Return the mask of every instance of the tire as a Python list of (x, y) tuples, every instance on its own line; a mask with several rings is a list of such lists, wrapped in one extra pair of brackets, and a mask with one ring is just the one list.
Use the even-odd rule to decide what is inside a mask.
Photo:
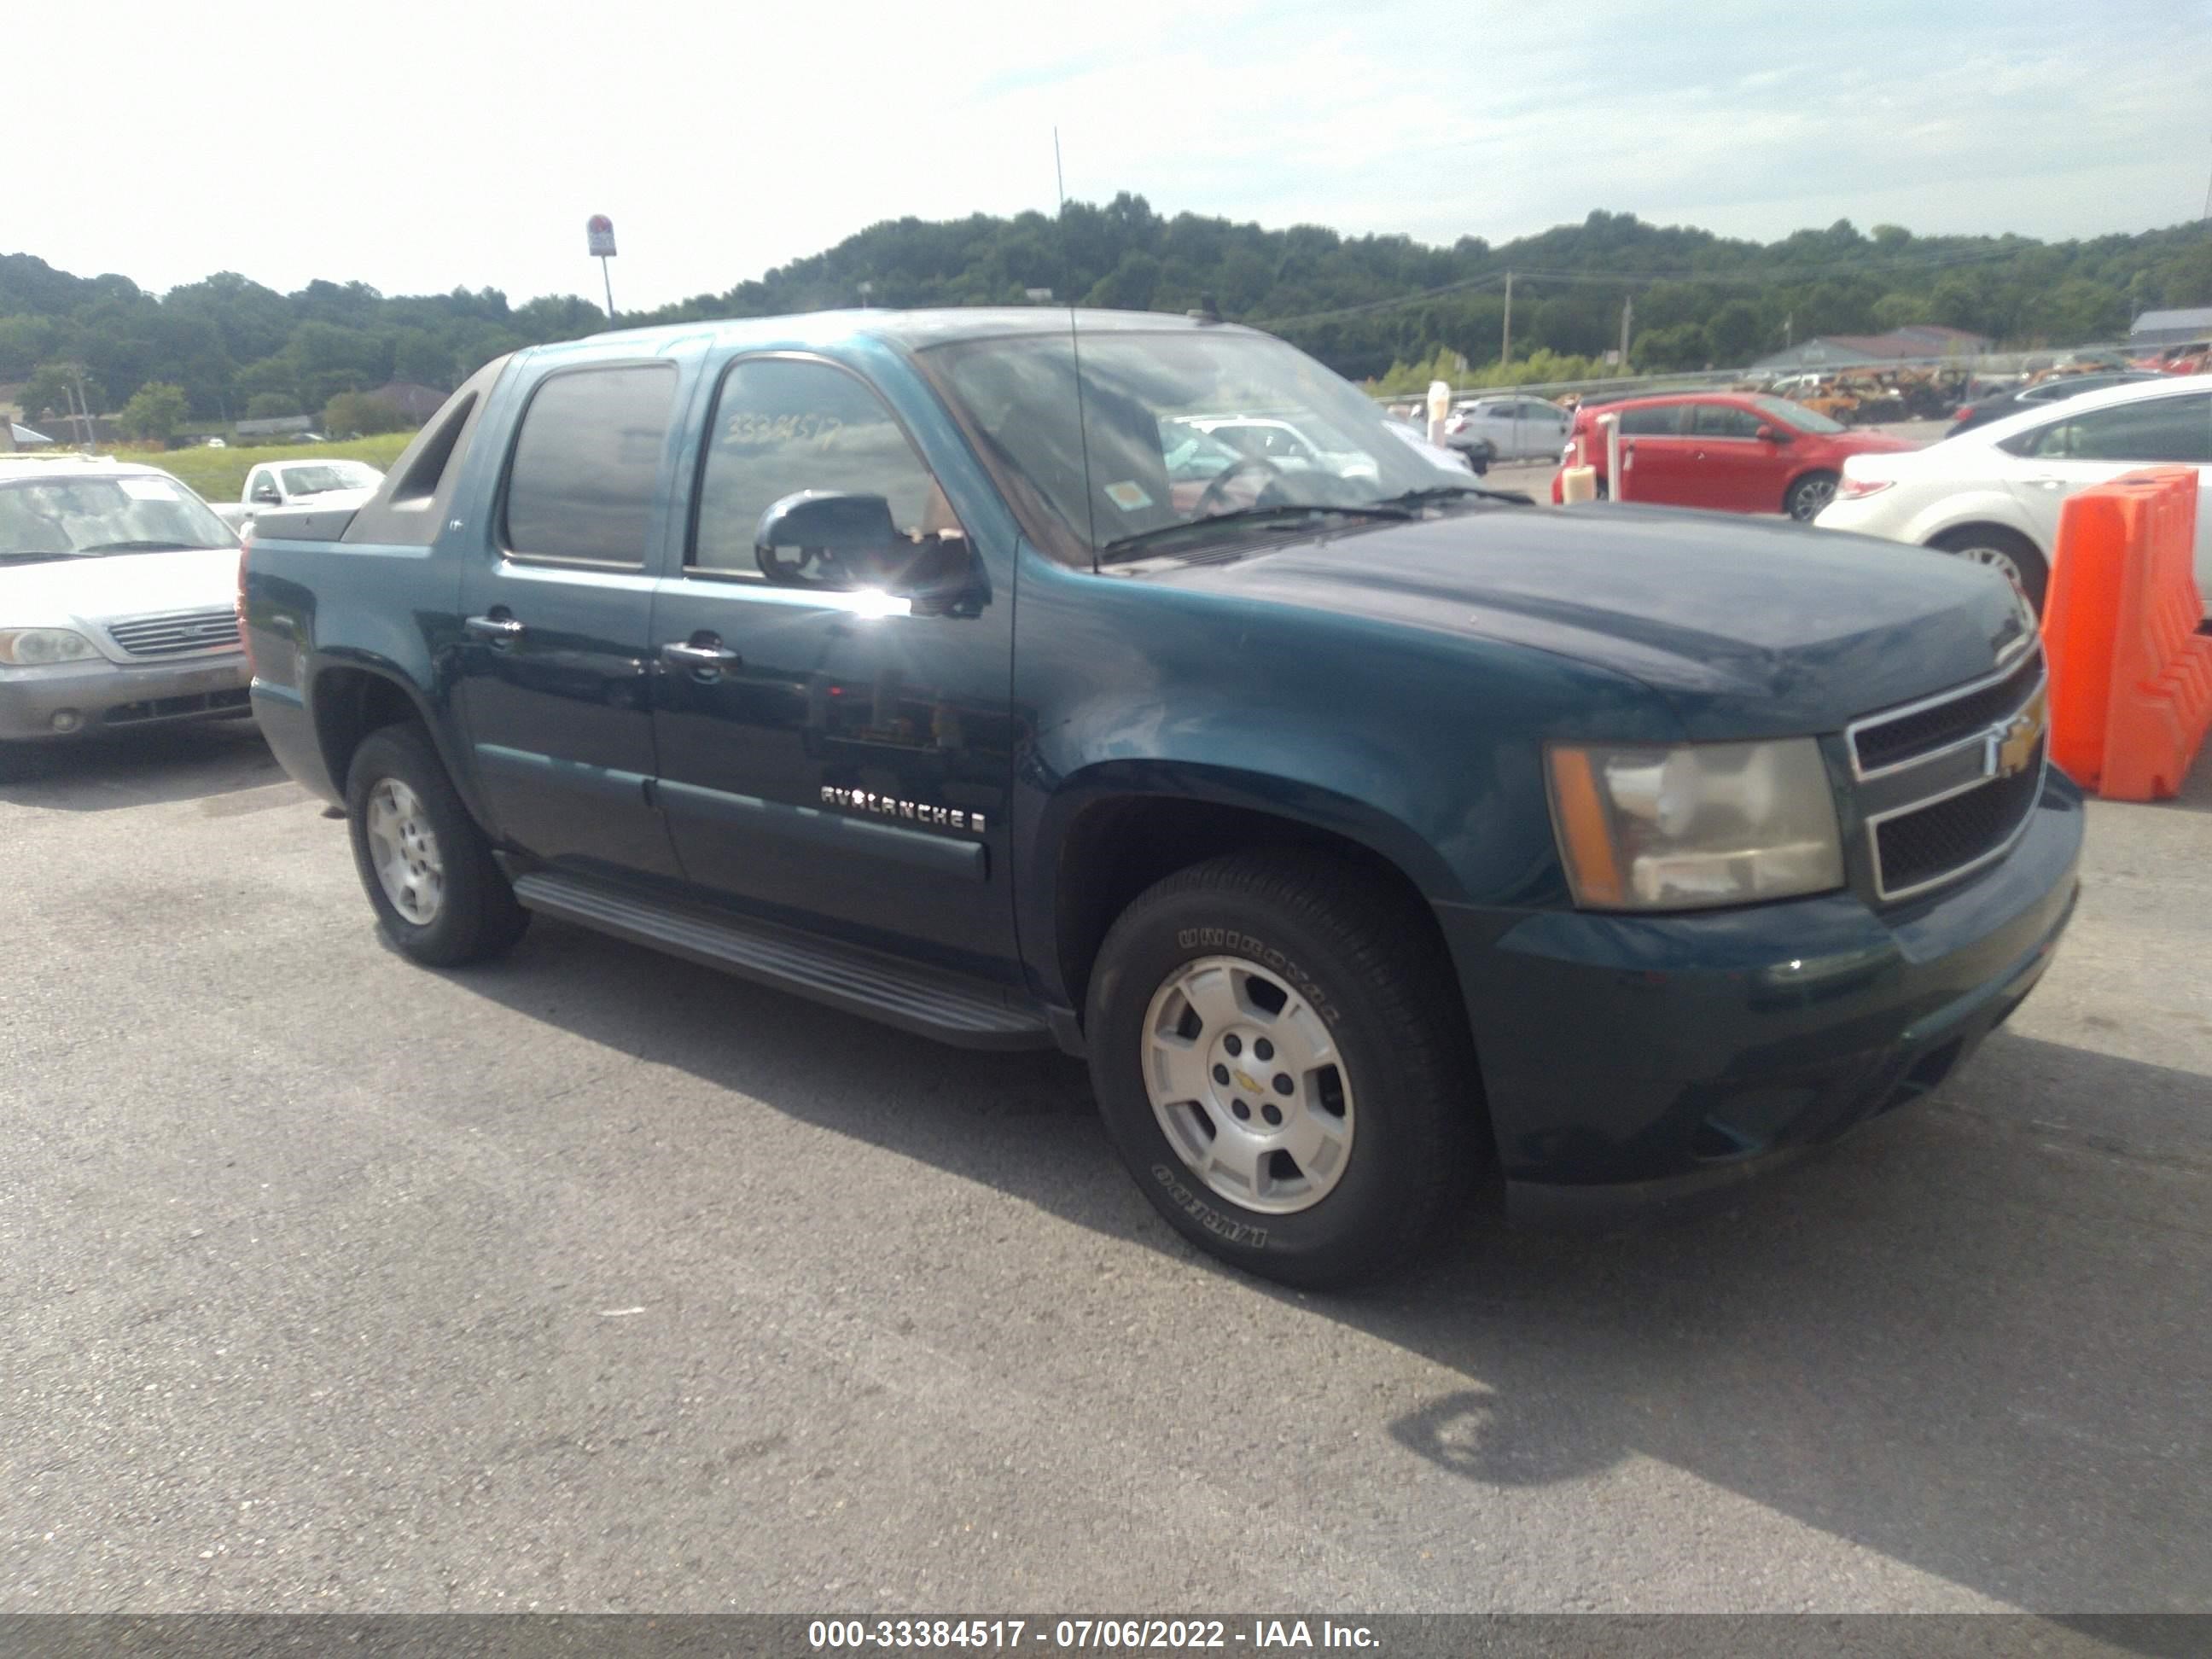
[(2042, 615), (2048, 580), (2048, 566), (2041, 551), (2025, 536), (1998, 525), (1973, 525), (1947, 532), (1931, 538), (1929, 546), (2000, 570), (2015, 582), (2027, 595), (2039, 617)]
[[(376, 730), (359, 745), (348, 772), (346, 817), (358, 873), (386, 936), (404, 954), (428, 966), (453, 966), (493, 958), (509, 950), (523, 933), (530, 920), (492, 856), (490, 843), (464, 806), (428, 736), (418, 726), (396, 725)], [(409, 884), (396, 895), (386, 878), (394, 872)]]
[(1793, 482), (1785, 494), (1783, 511), (1794, 520), (1802, 523), (1811, 523), (1821, 510), (1833, 500), (1839, 476), (1832, 471), (1814, 471), (1806, 474)]
[(1199, 1248), (1249, 1273), (1297, 1286), (1328, 1290), (1387, 1274), (1422, 1252), (1461, 1208), (1479, 1167), (1480, 1083), (1450, 965), (1397, 894), (1348, 865), (1285, 850), (1232, 854), (1173, 874), (1141, 895), (1113, 924), (1092, 969), (1086, 1024), (1092, 1080), (1108, 1133), (1139, 1187), (1171, 1225)]

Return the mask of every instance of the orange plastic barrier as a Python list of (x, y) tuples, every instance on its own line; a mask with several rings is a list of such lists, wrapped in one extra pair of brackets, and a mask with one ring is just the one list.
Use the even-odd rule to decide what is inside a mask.
[(2212, 638), (2197, 633), (2203, 606), (2191, 569), (2199, 486), (2194, 468), (2160, 468), (2135, 472), (2077, 494), (2064, 503), (2042, 627), (2051, 681), (2051, 757), (2075, 781), (2111, 799), (2142, 800), (2174, 796), (2212, 722)]

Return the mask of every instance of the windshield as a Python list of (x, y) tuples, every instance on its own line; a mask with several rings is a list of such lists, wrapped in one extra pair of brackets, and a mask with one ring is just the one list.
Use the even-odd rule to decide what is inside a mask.
[[(1085, 560), (1127, 539), (1223, 515), (1241, 515), (1246, 527), (1262, 522), (1254, 511), (1369, 508), (1417, 492), (1473, 487), (1474, 481), (1449, 453), (1409, 443), (1365, 395), (1294, 348), (1261, 334), (1212, 330), (1176, 333), (1109, 332), (1039, 335), (946, 344), (921, 353), (1001, 473), (1035, 539), (1065, 556)], [(1082, 394), (1079, 422), (1075, 365), (1079, 349)]]
[(173, 479), (151, 474), (9, 480), (0, 483), (0, 562), (27, 562), (111, 554), (236, 546), (236, 538), (210, 508)]
[(374, 489), (381, 482), (383, 474), (361, 462), (342, 460), (283, 468), (284, 494), (295, 499), (336, 490)]
[(1771, 396), (1757, 396), (1750, 400), (1764, 414), (1808, 434), (1831, 434), (1843, 432), (1847, 429), (1844, 425), (1822, 414), (1786, 399)]

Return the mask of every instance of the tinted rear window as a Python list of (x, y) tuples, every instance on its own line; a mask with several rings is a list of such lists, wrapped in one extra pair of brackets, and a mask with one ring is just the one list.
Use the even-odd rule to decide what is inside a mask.
[(1680, 432), (1688, 405), (1675, 404), (1629, 409), (1621, 410), (1619, 425), (1623, 435), (1670, 435)]
[(575, 370), (550, 376), (537, 390), (525, 415), (510, 465), (506, 511), (507, 546), (518, 556), (642, 566), (653, 505), (670, 424), (677, 377), (673, 364), (654, 363)]

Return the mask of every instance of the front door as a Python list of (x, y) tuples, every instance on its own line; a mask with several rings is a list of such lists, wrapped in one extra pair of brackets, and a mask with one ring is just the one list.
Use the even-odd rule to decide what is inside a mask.
[(2063, 501), (2078, 490), (2144, 466), (2187, 464), (2198, 469), (2199, 492), (2195, 562), (2201, 584), (2212, 568), (2212, 500), (2207, 500), (2208, 481), (2212, 481), (2212, 388), (2197, 394), (2150, 398), (2072, 413), (2006, 442), (2008, 484), (2028, 517), (2044, 549), (2055, 549)]
[(499, 837), (539, 859), (599, 874), (674, 877), (678, 869), (665, 830), (647, 796), (653, 769), (649, 635), (659, 501), (662, 500), (678, 372), (672, 363), (632, 363), (565, 370), (547, 377), (532, 393), (507, 467), (503, 507), (462, 580), (465, 635), (456, 687), (480, 794)]
[(1697, 505), (1741, 512), (1778, 512), (1782, 510), (1787, 465), (1778, 461), (1776, 452), (1784, 447), (1757, 436), (1763, 422), (1753, 411), (1730, 404), (1701, 402), (1692, 408), (1692, 466), (1696, 472)]
[(974, 571), (972, 589), (959, 600), (924, 605), (875, 592), (795, 585), (763, 569), (754, 541), (764, 512), (781, 498), (805, 489), (882, 496), (899, 529), (917, 536), (961, 537), (961, 527), (929, 468), (877, 391), (852, 372), (817, 357), (775, 354), (738, 360), (717, 389), (698, 481), (696, 523), (681, 571), (662, 583), (653, 608), (659, 795), (687, 880), (719, 903), (994, 979), (1016, 975), (1006, 837), (1012, 756), (1010, 595), (991, 591), (979, 550), (962, 538)]

